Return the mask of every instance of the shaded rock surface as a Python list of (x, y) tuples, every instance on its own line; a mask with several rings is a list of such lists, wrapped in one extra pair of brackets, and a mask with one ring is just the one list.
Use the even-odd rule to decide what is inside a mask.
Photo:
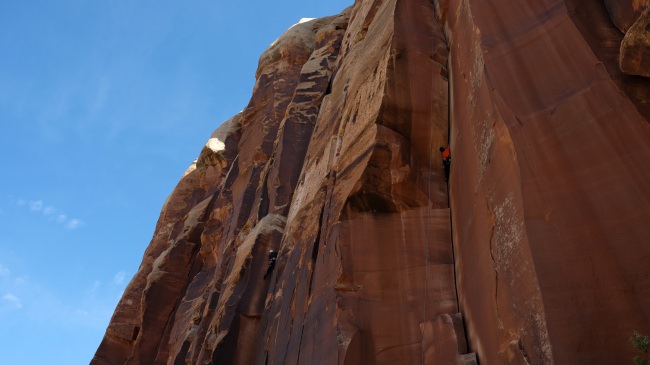
[(610, 16), (616, 27), (623, 33), (627, 32), (628, 30), (647, 6), (649, 0), (604, 0), (605, 5)]
[[(253, 95), (246, 108), (215, 131), (165, 203), (142, 264), (123, 295), (91, 364), (488, 364), (606, 364), (630, 362), (634, 351), (626, 342), (634, 330), (650, 332), (650, 168), (649, 80), (619, 72), (619, 50), (625, 27), (610, 19), (628, 19), (623, 2), (572, 0), (509, 1), (505, 0), (359, 0), (339, 15), (302, 22), (289, 29), (260, 58)], [(451, 143), (453, 165), (449, 185), (445, 180), (438, 148)], [(269, 250), (279, 253), (273, 267), (269, 267)], [(644, 62), (636, 62), (636, 69), (647, 70)]]
[(647, 7), (628, 30), (625, 35), (621, 44), (620, 55), (620, 67), (623, 72), (627, 74), (650, 77), (650, 7)]

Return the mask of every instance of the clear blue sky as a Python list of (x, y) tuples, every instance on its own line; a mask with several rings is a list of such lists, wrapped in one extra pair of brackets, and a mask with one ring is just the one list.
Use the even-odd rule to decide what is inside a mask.
[(99, 344), (116, 303), (139, 264), (150, 239), (163, 202), (216, 126), (245, 107), (251, 94), (258, 57), (273, 40), (302, 17), (318, 17), (335, 14), (352, 4), (352, 0), (263, 1), (75, 0), (0, 1), (0, 165), (2, 169), (0, 201), (0, 365), (41, 364), (64, 365), (88, 364)]

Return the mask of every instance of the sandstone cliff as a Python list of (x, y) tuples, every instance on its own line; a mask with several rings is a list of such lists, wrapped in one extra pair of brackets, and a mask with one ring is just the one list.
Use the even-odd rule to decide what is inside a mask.
[[(298, 23), (285, 33), (261, 56), (253, 95), (248, 107), (216, 130), (165, 203), (153, 237), (139, 269), (123, 295), (91, 364), (552, 364), (613, 364), (630, 362), (634, 352), (627, 340), (634, 330), (650, 332), (650, 112), (650, 81), (637, 75), (647, 75), (645, 34), (650, 17), (644, 1), (574, 0), (358, 0), (340, 15)], [(445, 180), (438, 148), (451, 144), (453, 163), (449, 185)], [(277, 263), (266, 278), (270, 249), (278, 252)]]

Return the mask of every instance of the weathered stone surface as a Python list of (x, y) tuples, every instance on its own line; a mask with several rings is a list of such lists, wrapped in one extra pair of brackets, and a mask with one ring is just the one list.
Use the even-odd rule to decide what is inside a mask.
[[(645, 78), (626, 76), (618, 70), (619, 49), (623, 36), (608, 17), (630, 2), (578, 0), (509, 1), (505, 0), (360, 0), (337, 16), (301, 22), (287, 31), (261, 56), (253, 96), (247, 108), (216, 130), (164, 205), (152, 242), (117, 308), (92, 364), (487, 364), (608, 364), (629, 362), (633, 354), (627, 340), (634, 329), (650, 333), (650, 279), (649, 259), (650, 179), (650, 83)], [(448, 190), (437, 150), (450, 141), (454, 163)], [(277, 263), (267, 277), (269, 250), (278, 251)]]
[(650, 7), (647, 7), (641, 15), (628, 30), (621, 44), (620, 55), (620, 68), (626, 74), (650, 77)]

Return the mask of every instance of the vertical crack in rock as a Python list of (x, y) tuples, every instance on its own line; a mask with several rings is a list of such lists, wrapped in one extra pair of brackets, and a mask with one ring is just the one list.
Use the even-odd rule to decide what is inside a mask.
[(502, 330), (504, 326), (499, 313), (498, 301), (499, 287), (499, 269), (498, 260), (495, 255), (495, 234), (496, 228), (494, 220), (494, 214), (491, 210), (489, 213), (491, 222), (491, 226), (489, 238), (489, 242), (490, 258), (491, 258), (495, 277), (494, 281), (495, 285), (494, 289), (494, 293), (495, 313), (497, 321), (499, 327), (498, 328)]

